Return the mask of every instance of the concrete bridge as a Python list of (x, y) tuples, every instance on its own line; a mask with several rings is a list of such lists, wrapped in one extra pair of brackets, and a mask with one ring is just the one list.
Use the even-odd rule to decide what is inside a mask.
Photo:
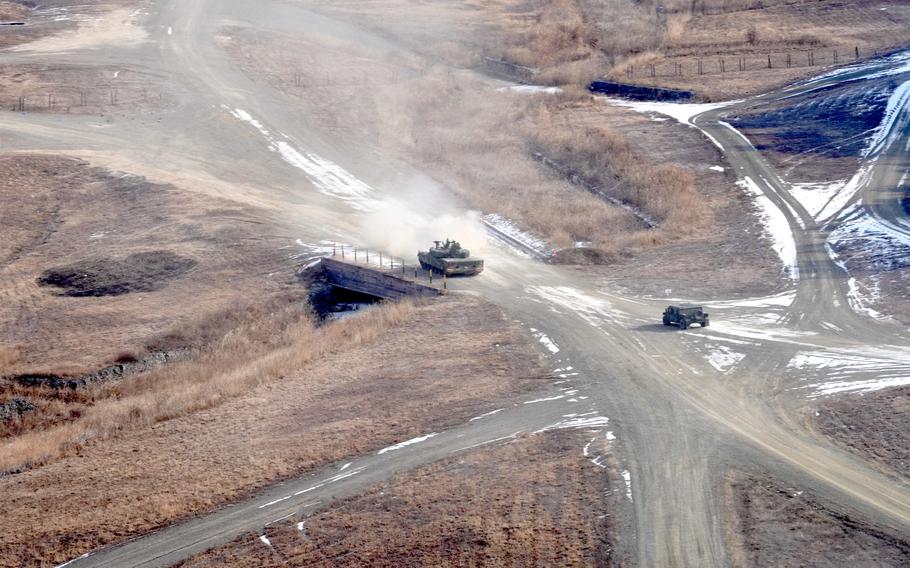
[(442, 277), (433, 281), (437, 286), (431, 285), (430, 279), (410, 278), (407, 269), (402, 270), (392, 269), (388, 270), (369, 265), (359, 264), (352, 262), (341, 261), (331, 258), (323, 258), (319, 265), (328, 283), (332, 286), (389, 300), (397, 300), (407, 297), (434, 297), (445, 293)]

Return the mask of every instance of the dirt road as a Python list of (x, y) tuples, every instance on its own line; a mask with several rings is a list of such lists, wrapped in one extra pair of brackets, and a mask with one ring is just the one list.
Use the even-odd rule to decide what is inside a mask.
[[(77, 559), (70, 566), (165, 566), (289, 515), (304, 514), (332, 498), (354, 494), (391, 475), (472, 447), (543, 429), (583, 427), (615, 435), (621, 444), (636, 532), (626, 543), (641, 566), (729, 566), (724, 534), (722, 481), (726, 468), (757, 469), (809, 491), (832, 506), (885, 530), (906, 535), (910, 530), (910, 486), (805, 430), (790, 411), (811, 392), (804, 370), (791, 364), (799, 353), (833, 350), (862, 353), (872, 346), (899, 352), (909, 337), (900, 328), (859, 316), (849, 306), (845, 275), (825, 250), (825, 232), (787, 192), (771, 167), (738, 133), (720, 123), (724, 109), (697, 116), (695, 123), (715, 139), (740, 177), (749, 176), (785, 217), (794, 239), (799, 276), (789, 291), (766, 298), (712, 302), (712, 327), (679, 332), (658, 323), (665, 299), (619, 297), (584, 275), (523, 258), (504, 248), (491, 250), (483, 277), (452, 284), (457, 290), (484, 296), (539, 333), (551, 347), (555, 379), (551, 395), (516, 401), (511, 407), (444, 432), (434, 432), (285, 483), (247, 501)], [(217, 45), (216, 38), (224, 24), (249, 26), (261, 30), (317, 30), (328, 37), (353, 38), (376, 51), (405, 49), (367, 31), (314, 14), (293, 3), (274, 1), (167, 0), (151, 4), (141, 21), (149, 39), (128, 47), (3, 55), (9, 59), (116, 64), (169, 75), (174, 83), (174, 109), (154, 117), (111, 117), (106, 128), (90, 128), (85, 117), (2, 113), (0, 119), (6, 149), (68, 153), (86, 156), (99, 163), (190, 186), (196, 183), (237, 201), (278, 210), (294, 210), (301, 221), (301, 239), (310, 242), (332, 239), (357, 243), (355, 220), (370, 203), (395, 193), (380, 182), (408, 170), (405, 166), (348, 154), (343, 143), (313, 130), (293, 100), (239, 73)], [(896, 173), (884, 168), (874, 177), (883, 188)], [(811, 378), (824, 383), (825, 371)], [(893, 124), (903, 134), (905, 120)], [(893, 215), (893, 207), (877, 214)]]

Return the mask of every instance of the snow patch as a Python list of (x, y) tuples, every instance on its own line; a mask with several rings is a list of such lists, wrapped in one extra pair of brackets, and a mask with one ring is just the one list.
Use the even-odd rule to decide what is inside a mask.
[(592, 326), (599, 327), (607, 320), (614, 318), (616, 314), (607, 300), (589, 295), (575, 288), (564, 286), (528, 286), (525, 291), (558, 306), (569, 310), (575, 313)]
[(634, 101), (612, 98), (605, 98), (610, 105), (625, 107), (641, 113), (656, 113), (668, 116), (683, 124), (694, 126), (692, 119), (696, 116), (705, 112), (737, 104), (740, 100), (715, 103), (674, 103), (666, 102)]
[(498, 92), (511, 92), (523, 94), (557, 94), (562, 92), (561, 87), (534, 85), (510, 85), (512, 86), (502, 87), (497, 89)]
[(626, 494), (627, 498), (631, 501), (633, 500), (632, 494), (631, 477), (629, 470), (623, 470), (621, 474), (625, 483), (626, 489)]
[(551, 352), (551, 354), (557, 354), (560, 350), (556, 343), (551, 340), (547, 335), (540, 331), (535, 328), (530, 328), (530, 330), (534, 336), (538, 339), (539, 342)]
[(498, 214), (491, 213), (480, 216), (480, 221), (492, 229), (495, 237), (521, 254), (526, 256), (529, 251), (535, 256), (548, 257), (552, 255), (554, 251), (550, 248), (545, 239), (527, 231), (520, 229), (514, 221)]
[(708, 362), (716, 369), (720, 372), (725, 373), (729, 371), (743, 359), (745, 355), (741, 353), (735, 352), (725, 345), (714, 345), (709, 347), (710, 351), (707, 354)]
[(799, 352), (789, 362), (788, 367), (805, 373), (815, 372), (820, 373), (828, 380), (811, 383), (804, 388), (812, 389), (809, 398), (845, 393), (863, 393), (910, 384), (910, 352), (903, 348), (895, 346), (887, 347), (869, 347), (855, 350), (849, 349), (831, 349)]
[(799, 280), (799, 270), (797, 264), (797, 253), (795, 241), (792, 231), (786, 217), (780, 209), (764, 194), (760, 188), (750, 177), (747, 176), (737, 182), (738, 185), (753, 195), (756, 204), (759, 208), (766, 232), (773, 243), (773, 248), (782, 261), (791, 279)]
[(910, 81), (906, 81), (897, 87), (890, 97), (887, 104), (883, 120), (877, 128), (875, 134), (863, 154), (865, 158), (879, 153), (903, 135), (902, 129), (894, 129), (895, 124), (901, 113), (905, 111), (910, 101)]

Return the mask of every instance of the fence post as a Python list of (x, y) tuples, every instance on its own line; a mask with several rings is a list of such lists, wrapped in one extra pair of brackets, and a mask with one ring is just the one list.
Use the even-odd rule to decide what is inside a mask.
[(381, 271), (383, 267), (383, 259), (381, 251), (379, 254), (379, 267)]
[(345, 257), (345, 246), (343, 245), (341, 245), (341, 251), (343, 260)]
[(443, 276), (444, 274), (443, 289), (446, 290), (447, 290), (447, 275), (444, 271)]
[(433, 273), (432, 269), (429, 269), (428, 272), (429, 283), (432, 287), (433, 281)]
[(858, 59), (859, 59), (859, 53), (858, 46), (855, 46), (855, 58)]
[(366, 263), (369, 264), (369, 251), (370, 250), (366, 249)]
[(769, 69), (773, 68), (772, 67), (772, 64), (770, 52), (767, 57), (767, 64)]

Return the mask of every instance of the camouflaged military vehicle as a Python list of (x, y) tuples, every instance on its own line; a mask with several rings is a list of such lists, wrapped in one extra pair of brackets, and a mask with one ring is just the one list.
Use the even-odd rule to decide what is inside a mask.
[(680, 329), (684, 330), (694, 323), (698, 323), (701, 327), (705, 327), (709, 326), (709, 314), (703, 311), (703, 307), (687, 304), (671, 305), (666, 308), (663, 313), (663, 325), (677, 325)]
[(471, 258), (469, 250), (462, 248), (458, 242), (447, 239), (443, 241), (434, 241), (435, 246), (428, 251), (419, 251), (418, 256), (421, 267), (425, 270), (432, 270), (449, 276), (456, 275), (475, 275), (481, 273), (484, 267), (484, 260), (477, 258)]

